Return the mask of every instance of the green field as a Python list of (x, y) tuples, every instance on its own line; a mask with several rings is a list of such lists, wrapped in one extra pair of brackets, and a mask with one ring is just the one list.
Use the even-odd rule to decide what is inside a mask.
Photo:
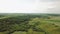
[(0, 34), (60, 34), (60, 14), (18, 14), (20, 13), (9, 14), (5, 13), (7, 14), (0, 14)]

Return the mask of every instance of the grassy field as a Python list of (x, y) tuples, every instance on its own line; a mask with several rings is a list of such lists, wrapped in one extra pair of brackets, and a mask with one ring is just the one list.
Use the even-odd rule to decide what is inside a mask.
[[(15, 15), (14, 16), (13, 15), (12, 16), (10, 15), (10, 16), (0, 17), (0, 30), (1, 31), (0, 34), (60, 34), (60, 16), (50, 16), (48, 15), (48, 18), (46, 18), (43, 16), (42, 18), (41, 16), (38, 15), (38, 16), (36, 15), (31, 16), (31, 15), (25, 16), (24, 14), (22, 18), (22, 15), (21, 16), (17, 16), (17, 15), (16, 16)], [(5, 29), (6, 31), (4, 31)], [(8, 33), (9, 31), (10, 33)], [(1, 24), (3, 24), (1, 25)], [(13, 16), (13, 17), (12, 17)], [(37, 16), (37, 17), (36, 16)], [(16, 22), (16, 23), (15, 22)], [(7, 27), (8, 26), (8, 27)]]

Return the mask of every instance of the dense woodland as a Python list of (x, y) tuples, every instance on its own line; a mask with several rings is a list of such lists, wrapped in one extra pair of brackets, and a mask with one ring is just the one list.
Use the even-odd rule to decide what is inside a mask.
[(20, 33), (25, 34), (60, 34), (60, 14), (9, 14), (5, 13), (7, 14), (0, 14), (0, 34), (22, 34)]

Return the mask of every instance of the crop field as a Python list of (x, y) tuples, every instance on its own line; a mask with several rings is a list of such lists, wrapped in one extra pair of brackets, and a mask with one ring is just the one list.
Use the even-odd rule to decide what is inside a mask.
[(7, 14), (3, 13), (5, 14), (0, 14), (0, 34), (60, 34), (60, 14), (30, 14), (16, 13), (11, 14), (9, 13), (10, 14), (5, 13)]

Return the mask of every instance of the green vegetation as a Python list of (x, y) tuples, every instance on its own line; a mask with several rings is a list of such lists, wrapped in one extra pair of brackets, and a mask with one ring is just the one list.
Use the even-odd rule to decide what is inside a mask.
[(60, 34), (60, 14), (18, 14), (20, 13), (16, 14), (9, 14), (5, 13), (7, 14), (0, 14), (0, 34)]

